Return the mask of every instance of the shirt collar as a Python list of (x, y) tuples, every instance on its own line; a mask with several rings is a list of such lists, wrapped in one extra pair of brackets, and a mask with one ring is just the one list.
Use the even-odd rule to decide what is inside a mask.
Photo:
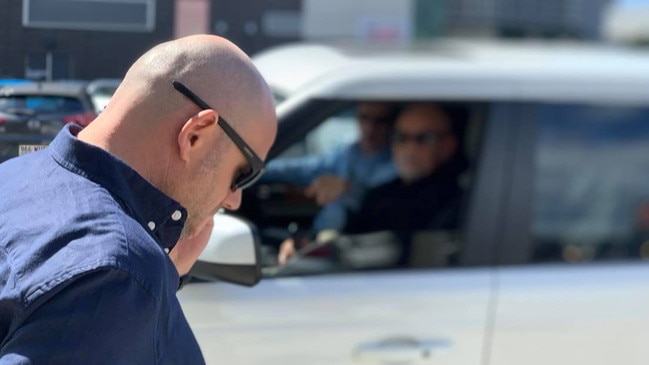
[(61, 166), (100, 185), (106, 189), (116, 198), (127, 214), (140, 223), (144, 228), (156, 241), (167, 252), (173, 248), (179, 238), (187, 216), (186, 210), (178, 203), (163, 193), (117, 157), (102, 149), (79, 140), (75, 137), (82, 129), (79, 125), (69, 124), (59, 132), (48, 148), (50, 154)]

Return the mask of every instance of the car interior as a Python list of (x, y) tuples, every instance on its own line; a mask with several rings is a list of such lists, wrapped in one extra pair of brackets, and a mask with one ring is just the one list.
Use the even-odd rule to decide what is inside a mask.
[[(337, 232), (325, 232), (312, 238), (311, 243), (297, 252), (298, 259), (291, 260), (286, 266), (274, 272), (289, 275), (321, 273), (335, 271), (364, 270), (398, 268), (451, 267), (457, 263), (462, 251), (464, 212), (469, 201), (472, 184), (472, 173), (476, 166), (476, 158), (479, 152), (482, 130), (488, 111), (485, 103), (445, 103), (438, 103), (454, 113), (451, 119), (453, 123), (460, 123), (464, 125), (460, 142), (460, 153), (466, 156), (468, 167), (458, 178), (457, 182), (463, 190), (460, 230), (454, 231), (427, 231), (409, 232), (405, 235), (401, 232), (379, 231), (353, 235)], [(301, 238), (308, 233), (314, 218), (321, 208), (313, 199), (306, 197), (303, 186), (273, 182), (261, 182), (245, 191), (242, 208), (235, 214), (245, 216), (257, 225), (261, 234), (265, 266), (277, 266), (277, 251), (282, 241), (288, 237)], [(353, 100), (345, 108), (325, 118), (295, 143), (279, 155), (278, 159), (317, 155), (324, 153), (345, 144), (354, 143), (360, 135), (356, 121), (356, 104), (362, 100)], [(404, 107), (409, 102), (394, 102), (397, 107)]]

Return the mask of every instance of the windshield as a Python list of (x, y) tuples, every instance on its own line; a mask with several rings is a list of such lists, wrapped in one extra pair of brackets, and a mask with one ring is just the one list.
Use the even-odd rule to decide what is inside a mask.
[(0, 111), (11, 113), (29, 112), (34, 114), (43, 113), (75, 113), (84, 112), (84, 108), (82, 103), (78, 98), (59, 96), (29, 96), (13, 95), (0, 97)]

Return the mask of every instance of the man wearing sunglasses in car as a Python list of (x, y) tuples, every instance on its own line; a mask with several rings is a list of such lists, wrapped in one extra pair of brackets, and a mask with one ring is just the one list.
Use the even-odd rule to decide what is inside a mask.
[[(468, 165), (460, 147), (460, 136), (464, 135), (463, 128), (466, 122), (459, 112), (454, 109), (439, 106), (435, 104), (418, 103), (407, 106), (397, 118), (392, 139), (392, 156), (398, 177), (389, 182), (369, 190), (363, 199), (360, 210), (349, 213), (348, 222), (342, 233), (357, 234), (381, 231), (391, 231), (402, 233), (431, 230), (452, 230), (458, 228), (459, 214), (463, 193), (458, 183), (458, 178)], [(278, 259), (282, 265), (295, 254), (295, 249), (291, 242), (286, 241), (282, 245)]]
[(47, 148), (0, 164), (0, 340), (0, 363), (113, 364), (201, 364), (205, 362), (176, 297), (181, 277), (187, 273), (207, 243), (213, 227), (213, 215), (220, 209), (238, 209), (242, 191), (263, 173), (265, 157), (273, 141), (277, 126), (271, 92), (246, 55), (233, 44), (217, 36), (198, 35), (164, 43), (148, 51), (132, 65), (104, 111), (84, 129), (68, 124)]
[(464, 121), (451, 121), (449, 110), (434, 104), (414, 104), (405, 108), (397, 119), (392, 140), (393, 161), (398, 172), (398, 178), (368, 192), (359, 211), (351, 215), (345, 233), (362, 233), (382, 230), (401, 231), (452, 229), (457, 228), (458, 215), (462, 196), (462, 191), (458, 184), (458, 177), (467, 167), (466, 161), (459, 152), (459, 134)]

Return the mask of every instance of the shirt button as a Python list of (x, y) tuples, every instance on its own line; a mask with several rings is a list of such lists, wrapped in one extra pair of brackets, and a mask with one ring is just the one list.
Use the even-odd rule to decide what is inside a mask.
[(155, 222), (151, 221), (147, 223), (149, 224), (148, 225), (149, 229), (153, 231), (154, 230), (156, 226)]
[(164, 252), (168, 254), (170, 251), (170, 249), (168, 248), (164, 248)]
[(182, 217), (182, 212), (178, 210), (175, 210), (171, 216), (171, 217), (173, 221), (179, 221)]

